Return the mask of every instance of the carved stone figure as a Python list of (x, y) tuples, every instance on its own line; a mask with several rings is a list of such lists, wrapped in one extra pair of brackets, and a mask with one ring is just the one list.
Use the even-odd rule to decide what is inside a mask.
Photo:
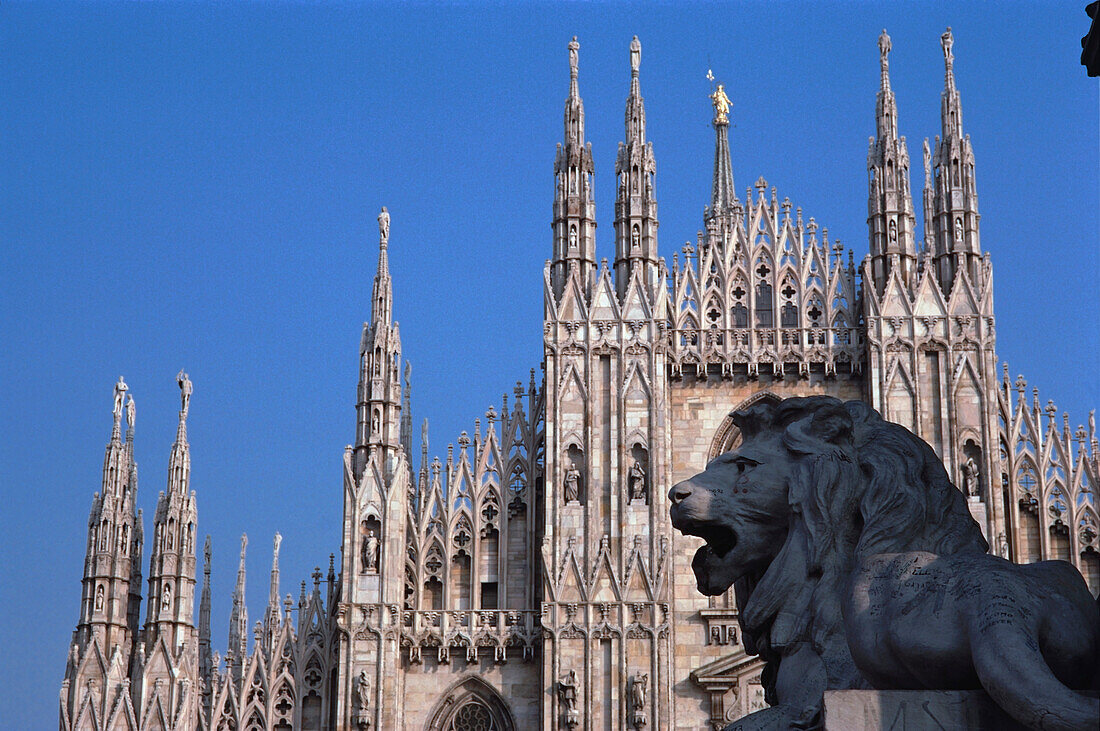
[(635, 459), (629, 471), (629, 495), (631, 501), (638, 500), (644, 501), (647, 497), (646, 492), (646, 473), (644, 468), (639, 461)]
[(378, 562), (379, 540), (375, 534), (374, 530), (370, 528), (363, 540), (362, 561), (364, 569), (368, 571), (378, 571)]
[(1020, 566), (988, 554), (986, 541), (933, 449), (903, 427), (887, 422), (865, 403), (818, 396), (755, 404), (731, 415), (743, 438), (742, 446), (713, 460), (704, 472), (670, 489), (672, 523), (683, 533), (705, 538), (692, 563), (701, 593), (718, 596), (734, 585), (745, 647), (764, 657), (763, 686), (772, 707), (741, 720), (743, 729), (809, 727), (818, 722), (825, 689), (985, 689), (1005, 712), (1032, 728), (1091, 728), (1100, 716), (1100, 702), (1069, 689), (1089, 687), (1099, 668), (1100, 627), (1095, 602), (1080, 574), (1069, 563), (1052, 561)]
[(379, 235), (382, 242), (388, 242), (390, 227), (390, 216), (385, 206), (383, 206), (380, 213), (377, 218), (379, 227)]
[(560, 701), (565, 711), (565, 725), (569, 728), (575, 727), (579, 722), (579, 715), (577, 709), (577, 689), (576, 672), (571, 670), (562, 675), (557, 684), (557, 688)]
[(166, 584), (163, 589), (161, 606), (162, 610), (168, 610), (171, 608), (172, 598), (172, 589), (171, 584)]
[(356, 691), (356, 709), (355, 718), (358, 729), (365, 731), (370, 728), (370, 716), (369, 712), (370, 702), (370, 682), (365, 671), (361, 670), (356, 679), (355, 687)]
[(123, 412), (124, 401), (128, 387), (124, 381), (123, 376), (119, 376), (118, 382), (114, 385), (114, 400), (113, 413), (116, 420), (120, 420)]
[(967, 495), (971, 497), (978, 497), (980, 489), (979, 486), (979, 468), (973, 458), (968, 458), (963, 468), (964, 482)]
[(94, 604), (94, 610), (97, 612), (102, 612), (104, 605), (104, 589), (102, 585), (98, 585), (96, 590)]
[(580, 496), (580, 473), (575, 464), (572, 464), (567, 468), (564, 480), (563, 493), (565, 503), (574, 502), (579, 502)]
[(127, 425), (130, 430), (134, 429), (136, 418), (136, 408), (132, 394), (128, 399), (126, 405), (126, 417)]
[(177, 381), (181, 391), (181, 412), (182, 418), (186, 418), (189, 407), (189, 403), (192, 393), (193, 387), (188, 375), (181, 369), (177, 376)]
[(643, 674), (639, 672), (634, 675), (631, 679), (630, 690), (630, 702), (632, 711), (639, 712), (644, 711), (646, 706), (647, 692), (648, 674)]

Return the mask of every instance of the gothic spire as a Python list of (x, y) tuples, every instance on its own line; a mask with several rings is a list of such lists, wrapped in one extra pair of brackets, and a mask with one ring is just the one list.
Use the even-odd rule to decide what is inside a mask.
[(401, 386), (399, 373), (401, 348), (397, 325), (392, 318), (392, 284), (388, 264), (388, 243), (390, 231), (390, 216), (384, 205), (378, 217), (379, 235), (379, 261), (372, 294), (372, 320), (364, 325), (360, 346), (360, 372), (357, 401), (357, 430), (355, 448), (354, 473), (359, 476), (366, 464), (368, 451), (372, 446), (396, 449), (400, 443)]
[(932, 206), (935, 223), (933, 252), (937, 276), (943, 291), (949, 292), (959, 271), (965, 269), (972, 283), (978, 278), (981, 253), (978, 225), (979, 219), (974, 171), (974, 156), (969, 137), (963, 133), (960, 93), (956, 85), (954, 70), (953, 36), (949, 27), (941, 37), (945, 68), (945, 85), (941, 97), (941, 136), (936, 137)]
[(170, 648), (194, 641), (195, 629), (193, 623), (196, 562), (194, 540), (197, 515), (195, 496), (190, 487), (190, 455), (187, 440), (186, 424), (193, 384), (182, 369), (176, 377), (181, 394), (181, 406), (176, 438), (169, 459), (167, 490), (159, 494), (154, 522), (154, 539), (148, 581), (149, 588), (145, 632), (146, 651), (151, 651), (162, 638)]
[(378, 217), (379, 233), (379, 254), (378, 267), (373, 286), (372, 295), (372, 322), (389, 324), (391, 320), (392, 306), (392, 284), (388, 264), (388, 242), (390, 226), (390, 215), (384, 205)]
[[(121, 375), (114, 387), (112, 431), (105, 452), (100, 492), (94, 494), (89, 516), (79, 618), (71, 641), (69, 658), (61, 693), (62, 715), (75, 719), (92, 686), (98, 688), (103, 697), (123, 697), (129, 689), (122, 685), (138, 635), (141, 595), (141, 520), (135, 515), (136, 467), (133, 457), (133, 399), (128, 397), (128, 387)], [(121, 423), (125, 410), (128, 426), (126, 444), (121, 442)], [(122, 665), (103, 666), (102, 660), (112, 661), (118, 653)], [(85, 661), (89, 654), (98, 655), (96, 659)]]
[(238, 574), (235, 588), (233, 592), (227, 655), (230, 663), (238, 677), (247, 654), (248, 620), (247, 609), (245, 602), (245, 592), (246, 570), (245, 563), (247, 540), (247, 534), (242, 534)]
[(916, 267), (915, 225), (909, 175), (909, 158), (905, 138), (898, 136), (896, 99), (890, 85), (888, 55), (892, 47), (891, 40), (884, 28), (878, 40), (880, 55), (880, 87), (876, 99), (876, 136), (871, 138), (868, 156), (869, 189), (868, 212), (872, 278), (876, 290), (881, 293), (891, 272), (897, 272), (904, 284), (912, 284)]
[(279, 554), (282, 537), (280, 533), (276, 532), (274, 536), (273, 547), (273, 559), (270, 577), (269, 600), (269, 611), (274, 611), (277, 615), (280, 606), (279, 585), (280, 574), (279, 569)]
[(176, 439), (173, 445), (169, 465), (168, 494), (186, 495), (188, 486), (190, 471), (190, 456), (187, 435), (186, 422), (189, 410), (189, 404), (193, 387), (188, 375), (181, 369), (177, 376), (177, 382), (181, 390), (181, 404)]
[[(734, 187), (734, 168), (729, 161), (729, 99), (726, 95), (726, 87), (720, 83), (711, 95), (711, 101), (714, 105), (714, 184), (711, 189), (711, 206), (707, 210), (707, 220), (709, 221), (726, 214), (739, 203)], [(714, 75), (707, 71), (707, 78), (714, 80)]]
[(570, 271), (575, 269), (583, 285), (587, 285), (589, 278), (595, 267), (595, 250), (594, 233), (596, 225), (591, 178), (594, 170), (590, 143), (585, 143), (584, 110), (578, 87), (578, 58), (579, 44), (575, 36), (569, 44), (570, 85), (564, 111), (564, 141), (558, 145), (555, 161), (554, 241), (551, 277), (556, 295), (560, 296)]
[(207, 691), (203, 700), (207, 713), (209, 700), (212, 696), (210, 692), (213, 673), (213, 663), (211, 645), (211, 573), (212, 551), (211, 536), (207, 535), (204, 542), (203, 555), (204, 559), (203, 574), (203, 584), (201, 593), (198, 628), (199, 664), (199, 675)]
[(620, 297), (624, 296), (635, 269), (643, 278), (643, 283), (650, 288), (656, 285), (657, 248), (656, 241), (657, 220), (653, 186), (655, 166), (652, 144), (646, 141), (646, 126), (644, 102), (640, 92), (639, 74), (641, 45), (636, 35), (630, 45), (631, 83), (625, 111), (625, 141), (619, 144), (616, 168), (618, 179), (615, 226), (616, 246), (615, 268), (617, 289)]
[(402, 395), (402, 402), (400, 439), (411, 473), (412, 465), (412, 453), (411, 449), (412, 437), (411, 398), (411, 362), (406, 360), (404, 372), (404, 387)]
[(944, 138), (952, 135), (962, 137), (961, 104), (960, 96), (956, 85), (953, 66), (954, 61), (953, 50), (953, 35), (949, 26), (941, 36), (941, 46), (943, 50), (945, 67), (945, 87), (941, 97), (942, 112), (941, 117), (942, 134)]

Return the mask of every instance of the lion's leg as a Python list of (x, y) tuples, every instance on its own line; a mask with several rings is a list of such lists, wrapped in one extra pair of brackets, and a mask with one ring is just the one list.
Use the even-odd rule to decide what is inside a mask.
[(820, 727), (823, 696), (827, 683), (826, 669), (821, 659), (808, 643), (802, 643), (791, 653), (782, 657), (776, 679), (777, 705), (748, 715), (727, 726), (723, 731), (787, 731), (791, 729), (816, 729)]
[(1074, 692), (1062, 684), (1053, 674), (1041, 654), (1035, 633), (1021, 617), (1006, 617), (1012, 612), (1004, 612), (997, 616), (981, 612), (970, 621), (970, 646), (975, 669), (983, 687), (998, 705), (1019, 722), (1029, 727), (1046, 731), (1075, 731), (1079, 729), (1095, 729), (1100, 722), (1100, 701)]

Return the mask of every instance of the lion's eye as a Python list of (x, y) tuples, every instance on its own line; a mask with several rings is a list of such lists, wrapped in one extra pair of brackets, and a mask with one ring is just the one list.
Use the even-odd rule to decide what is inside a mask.
[(736, 459), (735, 463), (737, 468), (738, 474), (742, 474), (758, 464), (757, 462), (743, 457)]

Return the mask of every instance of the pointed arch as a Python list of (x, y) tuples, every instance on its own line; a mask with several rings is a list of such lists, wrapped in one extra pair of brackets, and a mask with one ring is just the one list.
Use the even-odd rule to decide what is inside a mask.
[[(456, 731), (468, 728), (489, 731), (516, 731), (513, 716), (505, 700), (498, 691), (478, 676), (470, 675), (459, 680), (446, 691), (431, 713), (427, 731)], [(455, 721), (466, 723), (461, 725)]]

